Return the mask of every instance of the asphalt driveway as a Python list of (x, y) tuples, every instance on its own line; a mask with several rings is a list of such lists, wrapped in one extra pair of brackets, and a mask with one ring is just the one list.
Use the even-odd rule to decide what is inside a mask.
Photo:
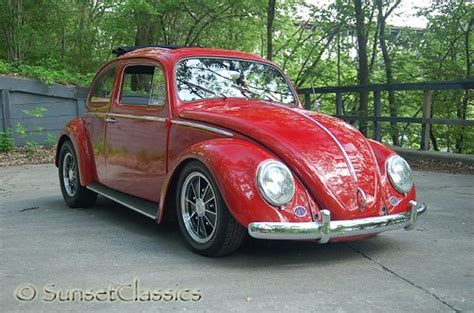
[(187, 249), (177, 230), (171, 226), (158, 226), (145, 217), (101, 197), (93, 209), (70, 209), (64, 204), (59, 189), (55, 167), (50, 165), (0, 167), (0, 307), (2, 312), (83, 311), (250, 311), (395, 312), (427, 312), (474, 311), (474, 176), (424, 172), (415, 172), (419, 198), (429, 205), (429, 211), (419, 222), (416, 231), (393, 231), (364, 241), (322, 245), (306, 242), (272, 242), (252, 240), (234, 255), (219, 259), (211, 259), (195, 255)]

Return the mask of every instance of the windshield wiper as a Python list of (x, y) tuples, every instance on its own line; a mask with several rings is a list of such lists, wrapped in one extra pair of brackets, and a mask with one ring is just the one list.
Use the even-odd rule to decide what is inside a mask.
[(223, 98), (224, 100), (227, 99), (227, 96), (223, 94), (218, 93), (210, 90), (200, 85), (184, 80), (178, 79), (178, 81), (190, 87), (198, 88), (198, 89), (213, 95)]
[(247, 87), (236, 85), (231, 85), (231, 87), (233, 87), (237, 89), (248, 98), (251, 98), (246, 94), (248, 93), (252, 95), (256, 96), (257, 99), (261, 99), (266, 100), (273, 102), (278, 102), (278, 100), (272, 98), (271, 96), (267, 95), (264, 97), (260, 94), (251, 90)]

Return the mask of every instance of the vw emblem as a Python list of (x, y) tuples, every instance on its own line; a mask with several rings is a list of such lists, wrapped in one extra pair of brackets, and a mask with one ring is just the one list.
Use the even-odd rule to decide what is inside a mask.
[(299, 217), (303, 217), (306, 216), (307, 212), (307, 209), (305, 207), (301, 206), (297, 206), (294, 208), (294, 212), (295, 216)]
[(397, 206), (400, 202), (401, 201), (397, 198), (393, 196), (392, 195), (389, 199), (390, 204), (393, 206)]

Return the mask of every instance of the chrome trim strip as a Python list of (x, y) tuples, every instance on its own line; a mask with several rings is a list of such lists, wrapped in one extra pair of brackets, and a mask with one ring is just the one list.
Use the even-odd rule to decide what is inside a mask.
[(154, 121), (165, 122), (167, 118), (154, 116), (138, 115), (129, 114), (115, 113), (95, 112), (86, 112), (86, 115), (88, 115), (100, 117), (106, 119), (104, 118), (111, 117), (117, 117), (142, 120)]
[(108, 113), (108, 116), (113, 117), (117, 117), (142, 120), (154, 121), (165, 122), (166, 118), (162, 117), (151, 116), (141, 115), (126, 114), (118, 113)]
[(319, 240), (320, 243), (326, 243), (332, 238), (339, 238), (360, 235), (368, 235), (401, 228), (411, 230), (415, 228), (418, 217), (427, 211), (427, 206), (423, 203), (419, 205), (414, 201), (410, 201), (411, 209), (404, 213), (351, 220), (343, 220), (331, 221), (329, 210), (321, 210), (322, 217), (321, 222), (305, 222), (301, 223), (281, 222), (256, 222), (248, 224), (248, 232), (252, 237), (260, 239), (291, 240)]
[(105, 119), (106, 118), (108, 113), (102, 112), (86, 112), (85, 115), (94, 116), (100, 117)]
[(177, 120), (172, 120), (171, 123), (173, 124), (191, 127), (197, 128), (216, 133), (229, 137), (233, 137), (233, 134), (227, 131), (213, 127), (205, 125), (192, 122)]
[(307, 115), (300, 113), (303, 116), (309, 119), (318, 125), (321, 129), (327, 133), (336, 144), (342, 153), (348, 166), (350, 173), (356, 185), (358, 181), (358, 180), (352, 163), (350, 159), (339, 140), (336, 137), (332, 132), (319, 122), (311, 117)]
[(87, 188), (118, 203), (141, 214), (150, 218), (155, 219), (156, 219), (156, 216), (154, 216), (135, 207), (110, 195), (109, 195), (98, 190), (92, 186), (88, 185)]

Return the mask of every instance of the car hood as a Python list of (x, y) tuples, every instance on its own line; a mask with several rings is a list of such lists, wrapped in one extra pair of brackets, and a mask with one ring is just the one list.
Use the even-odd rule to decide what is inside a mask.
[(320, 208), (330, 210), (334, 219), (356, 218), (379, 215), (383, 203), (380, 173), (370, 144), (358, 130), (341, 120), (318, 113), (271, 103), (266, 101), (223, 99), (208, 101), (196, 102), (183, 106), (178, 113), (180, 118), (203, 122), (230, 129), (249, 137), (266, 147), (278, 156), (300, 179)]

